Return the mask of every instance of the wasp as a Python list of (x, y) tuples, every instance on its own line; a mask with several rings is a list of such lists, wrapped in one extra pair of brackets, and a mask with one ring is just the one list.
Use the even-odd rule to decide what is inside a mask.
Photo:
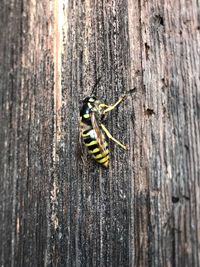
[(106, 140), (106, 136), (112, 140), (125, 150), (129, 148), (117, 140), (112, 136), (103, 123), (106, 117), (108, 112), (112, 110), (122, 102), (125, 100), (125, 96), (120, 97), (116, 103), (112, 105), (108, 105), (99, 101), (96, 97), (90, 96), (92, 97), (86, 97), (83, 101), (82, 106), (80, 110), (80, 143), (87, 147), (89, 153), (97, 162), (101, 164), (108, 169), (109, 163), (109, 151), (108, 144)]

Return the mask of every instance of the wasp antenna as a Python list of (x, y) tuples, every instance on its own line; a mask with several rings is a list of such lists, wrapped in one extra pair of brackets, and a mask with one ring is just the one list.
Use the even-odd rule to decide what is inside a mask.
[(98, 78), (94, 86), (93, 87), (91, 95), (93, 96), (94, 95), (96, 96), (96, 92), (95, 95), (94, 92), (96, 89), (102, 77), (102, 76)]
[(129, 94), (130, 95), (135, 93), (137, 88), (135, 87), (133, 88), (131, 88), (128, 92), (127, 90), (126, 95)]

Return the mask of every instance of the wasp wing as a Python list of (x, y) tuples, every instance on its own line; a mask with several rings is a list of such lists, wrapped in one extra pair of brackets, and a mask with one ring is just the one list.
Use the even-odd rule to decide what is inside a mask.
[(94, 112), (92, 112), (91, 115), (91, 120), (92, 126), (96, 134), (96, 139), (99, 145), (99, 146), (101, 153), (105, 151), (106, 150), (105, 139), (104, 135), (101, 130), (99, 126)]

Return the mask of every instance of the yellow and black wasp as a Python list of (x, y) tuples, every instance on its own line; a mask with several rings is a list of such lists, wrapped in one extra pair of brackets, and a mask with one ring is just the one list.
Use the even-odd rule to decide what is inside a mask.
[(109, 132), (104, 125), (103, 122), (108, 112), (112, 110), (117, 106), (123, 101), (125, 100), (125, 96), (121, 97), (116, 103), (112, 105), (108, 105), (99, 101), (95, 97), (91, 96), (92, 97), (86, 97), (83, 101), (82, 106), (80, 112), (80, 142), (84, 144), (88, 149), (89, 152), (94, 159), (105, 167), (107, 168), (109, 165), (109, 150), (105, 135), (109, 138), (115, 142), (121, 147), (126, 150), (129, 148), (125, 145), (124, 145), (114, 138)]

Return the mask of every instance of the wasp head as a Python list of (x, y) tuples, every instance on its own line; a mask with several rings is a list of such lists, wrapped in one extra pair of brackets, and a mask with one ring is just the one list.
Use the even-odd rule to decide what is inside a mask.
[(90, 97), (86, 97), (82, 102), (83, 106), (87, 109), (89, 113), (92, 112), (94, 112), (96, 117), (97, 118), (102, 121), (103, 120), (105, 120), (106, 116), (107, 115), (103, 113), (103, 111), (102, 102), (95, 97), (93, 96), (88, 96)]

